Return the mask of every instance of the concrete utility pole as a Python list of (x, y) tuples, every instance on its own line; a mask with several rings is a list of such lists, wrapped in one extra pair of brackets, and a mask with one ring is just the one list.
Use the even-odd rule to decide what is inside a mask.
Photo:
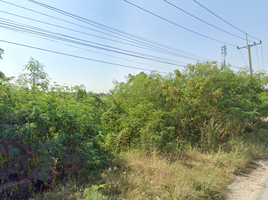
[(249, 45), (248, 42), (248, 38), (246, 33), (246, 36), (247, 46), (242, 47), (238, 47), (237, 45), (237, 49), (247, 48), (248, 49), (249, 59), (250, 74), (251, 75), (253, 75), (252, 70), (252, 66), (251, 55), (251, 51), (250, 50), (251, 46), (253, 46), (257, 45), (262, 44), (262, 41), (259, 41), (261, 42), (256, 44), (255, 41), (253, 45)]

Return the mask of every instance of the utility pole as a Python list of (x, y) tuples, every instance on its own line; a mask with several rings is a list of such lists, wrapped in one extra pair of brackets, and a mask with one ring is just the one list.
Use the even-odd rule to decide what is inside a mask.
[(253, 46), (257, 45), (262, 44), (262, 41), (260, 41), (260, 43), (253, 42), (255, 43), (251, 45), (248, 44), (248, 37), (246, 33), (246, 36), (247, 46), (242, 47), (238, 47), (237, 45), (237, 49), (247, 48), (248, 49), (249, 59), (250, 74), (251, 75), (253, 75), (252, 70), (252, 66), (251, 55), (251, 51), (250, 50), (251, 46)]
[(226, 62), (227, 48), (227, 46), (225, 45), (223, 45), (221, 50), (223, 51), (221, 51), (222, 57), (222, 63), (224, 66), (225, 68)]

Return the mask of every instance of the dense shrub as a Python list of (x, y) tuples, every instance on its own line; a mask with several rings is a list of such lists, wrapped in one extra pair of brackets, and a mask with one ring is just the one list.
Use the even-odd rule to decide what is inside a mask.
[(0, 82), (0, 198), (13, 199), (21, 199), (30, 197), (33, 193), (48, 190), (59, 182), (65, 183), (72, 177), (80, 178), (80, 182), (85, 181), (89, 174), (113, 165), (112, 161), (114, 157), (110, 150), (120, 150), (128, 148), (155, 148), (162, 151), (173, 151), (192, 145), (196, 145), (202, 148), (213, 148), (227, 141), (230, 136), (238, 136), (252, 131), (260, 118), (266, 116), (268, 112), (267, 77), (264, 73), (259, 72), (250, 77), (244, 68), (236, 73), (226, 67), (218, 68), (216, 63), (198, 63), (194, 65), (188, 65), (186, 70), (182, 73), (177, 70), (167, 76), (163, 76), (155, 72), (148, 74), (142, 72), (134, 76), (130, 74), (125, 82), (115, 82), (115, 87), (108, 95), (87, 93), (83, 85), (70, 88), (66, 86), (51, 85), (48, 76), (44, 71), (44, 66), (32, 58), (25, 67), (26, 72), (16, 80), (1, 75)]
[(200, 143), (211, 143), (212, 138), (204, 128), (210, 127), (213, 133), (217, 132), (213, 139), (223, 143), (231, 134), (241, 134), (245, 132), (247, 125), (257, 120), (259, 117), (267, 115), (267, 98), (266, 91), (267, 77), (261, 72), (257, 73), (253, 76), (247, 75), (245, 68), (236, 73), (231, 70), (227, 67), (218, 68), (216, 63), (203, 64), (198, 63), (195, 65), (188, 65), (187, 70), (181, 73), (176, 69), (174, 74), (163, 76), (154, 72), (148, 75), (142, 72), (135, 76), (129, 75), (125, 83), (115, 82), (115, 87), (107, 97), (108, 110), (103, 115), (104, 125), (106, 129), (105, 141), (107, 146), (113, 149), (119, 149), (133, 146), (156, 147), (162, 149), (169, 147), (179, 147), (183, 143), (195, 144)]
[[(60, 181), (66, 183), (68, 179), (73, 177), (80, 178), (85, 182), (86, 175), (110, 166), (113, 155), (100, 145), (101, 135), (103, 131), (101, 123), (101, 114), (105, 108), (104, 104), (98, 96), (93, 94), (88, 95), (83, 86), (76, 86), (72, 88), (56, 85), (58, 84), (50, 85), (42, 67), (38, 68), (39, 62), (31, 59), (28, 65), (29, 69), (33, 68), (31, 72), (20, 76), (20, 79), (15, 82), (9, 78), (3, 78), (0, 83), (0, 198), (15, 199), (27, 199), (35, 192), (41, 192), (51, 188)], [(40, 78), (38, 81), (38, 73), (40, 73)]]
[[(72, 176), (78, 177), (79, 175), (82, 177), (84, 173), (88, 173), (93, 171), (107, 168), (110, 164), (110, 159), (112, 155), (106, 152), (98, 143), (97, 139), (93, 139), (91, 141), (83, 141), (80, 135), (68, 136), (69, 135), (56, 136), (51, 140), (41, 138), (38, 140), (32, 140), (30, 145), (28, 142), (24, 142), (25, 133), (18, 131), (18, 126), (14, 125), (1, 125), (0, 128), (1, 133), (0, 138), (0, 168), (0, 177), (2, 193), (2, 197), (20, 197), (23, 195), (31, 196), (35, 192), (40, 192), (49, 188), (48, 185), (54, 185), (59, 181), (67, 181)], [(20, 191), (25, 190), (26, 194), (18, 192), (17, 194), (13, 192), (13, 196), (11, 190)]]

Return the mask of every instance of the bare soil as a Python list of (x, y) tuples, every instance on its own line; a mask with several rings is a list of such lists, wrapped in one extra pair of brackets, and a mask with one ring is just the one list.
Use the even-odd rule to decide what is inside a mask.
[(268, 159), (262, 159), (255, 161), (256, 162), (252, 167), (254, 168), (250, 170), (250, 173), (235, 176), (234, 181), (230, 186), (229, 185), (228, 191), (225, 196), (225, 200), (247, 200), (254, 191), (257, 191), (263, 189), (268, 189), (267, 186), (260, 184), (259, 181), (263, 178), (266, 173), (268, 173)]

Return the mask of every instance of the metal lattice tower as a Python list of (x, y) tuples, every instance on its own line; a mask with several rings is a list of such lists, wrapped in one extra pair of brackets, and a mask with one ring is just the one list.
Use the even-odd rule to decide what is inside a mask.
[(222, 59), (222, 65), (226, 66), (224, 65), (226, 65), (226, 60), (227, 50), (227, 46), (225, 45), (223, 45), (221, 49)]

